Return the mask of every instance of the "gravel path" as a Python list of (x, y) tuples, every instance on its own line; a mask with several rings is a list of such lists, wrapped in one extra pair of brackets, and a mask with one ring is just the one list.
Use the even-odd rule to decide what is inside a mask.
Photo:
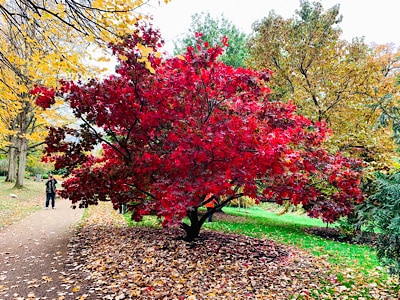
[(65, 264), (68, 254), (68, 244), (76, 226), (82, 218), (83, 210), (70, 208), (70, 201), (61, 199), (56, 199), (56, 209), (43, 209), (30, 215), (22, 220), (0, 230), (0, 300), (19, 299), (71, 299), (68, 295), (71, 291), (71, 287), (68, 282), (68, 278), (64, 277)]

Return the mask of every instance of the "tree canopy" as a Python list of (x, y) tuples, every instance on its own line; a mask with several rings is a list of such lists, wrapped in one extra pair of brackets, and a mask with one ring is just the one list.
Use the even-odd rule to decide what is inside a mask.
[[(95, 42), (104, 45), (111, 41), (116, 40), (130, 30), (129, 26), (136, 22), (137, 18), (141, 18), (141, 15), (134, 13), (136, 9), (149, 1), (141, 0), (130, 1), (118, 0), (103, 0), (89, 1), (69, 0), (60, 2), (54, 1), (21, 0), (21, 1), (9, 0), (0, 1), (0, 15), (4, 23), (4, 28), (12, 28), (19, 32), (17, 34), (24, 36), (28, 35), (32, 39), (38, 38), (49, 42), (50, 34), (59, 31), (65, 34), (71, 34), (75, 35), (75, 39), (85, 39), (89, 42)], [(0, 51), (0, 60), (3, 65), (7, 66), (16, 71), (8, 58), (11, 53), (4, 51)], [(47, 43), (47, 47), (53, 46), (58, 49), (58, 44)], [(166, 3), (170, 1), (165, 0)]]
[(315, 121), (326, 120), (333, 133), (330, 143), (331, 151), (341, 151), (364, 160), (372, 170), (381, 169), (388, 165), (394, 153), (394, 146), (390, 130), (376, 127), (380, 112), (371, 108), (385, 95), (393, 90), (393, 72), (386, 72), (392, 65), (382, 50), (372, 48), (366, 45), (361, 38), (348, 42), (341, 39), (339, 4), (325, 11), (320, 2), (301, 1), (301, 5), (294, 17), (286, 19), (272, 12), (265, 18), (253, 25), (254, 33), (248, 44), (249, 50), (249, 65), (257, 69), (262, 69), (268, 66), (274, 73), (270, 86), (273, 91), (271, 97), (284, 102), (293, 101), (299, 112)]
[(111, 41), (115, 41), (129, 30), (130, 26), (142, 17), (134, 11), (146, 2), (142, 1), (110, 1), (106, 0), (92, 1), (64, 1), (58, 3), (54, 1), (21, 1), (7, 0), (0, 2), (0, 18), (1, 22), (0, 37), (0, 96), (1, 100), (0, 139), (1, 150), (8, 154), (9, 168), (6, 181), (15, 181), (17, 187), (23, 186), (26, 157), (31, 148), (41, 144), (47, 134), (46, 125), (50, 122), (58, 122), (63, 119), (54, 109), (51, 113), (38, 113), (37, 108), (29, 92), (33, 88), (34, 84), (55, 85), (60, 78), (74, 79), (79, 77), (94, 76), (98, 75), (101, 71), (99, 67), (93, 67), (98, 59), (95, 49), (105, 48), (106, 44)]
[(215, 45), (220, 42), (224, 36), (228, 38), (229, 47), (226, 48), (224, 52), (219, 58), (227, 65), (235, 67), (244, 66), (247, 55), (247, 51), (246, 44), (247, 38), (246, 34), (242, 32), (230, 21), (222, 15), (218, 18), (213, 18), (208, 12), (207, 14), (203, 12), (204, 13), (197, 13), (193, 15), (191, 25), (185, 37), (175, 43), (174, 52), (177, 55), (185, 52), (188, 46), (194, 46), (197, 44), (196, 33), (202, 33), (202, 40), (207, 42), (211, 45)]
[[(271, 75), (270, 70), (255, 71), (250, 69), (230, 67), (216, 59), (223, 51), (222, 46), (210, 47), (206, 41), (188, 49), (184, 55), (163, 60), (156, 53), (160, 44), (159, 33), (150, 28), (139, 28), (120, 43), (111, 45), (112, 52), (119, 58), (117, 73), (101, 81), (94, 79), (87, 82), (62, 81), (60, 89), (38, 86), (31, 93), (37, 96), (37, 103), (44, 108), (50, 107), (57, 97), (63, 97), (81, 123), (80, 128), (52, 127), (46, 145), (47, 159), (54, 161), (56, 168), (65, 168), (70, 176), (63, 184), (63, 195), (77, 205), (83, 206), (109, 200), (117, 207), (126, 202), (135, 220), (140, 220), (143, 215), (152, 214), (162, 217), (164, 225), (180, 223), (187, 215), (191, 224), (181, 223), (189, 239), (196, 238), (209, 213), (199, 217), (197, 210), (209, 200), (206, 195), (210, 194), (221, 201), (215, 210), (242, 196), (248, 196), (260, 201), (274, 201), (278, 203), (288, 200), (297, 205), (302, 205), (311, 217), (320, 217), (328, 223), (351, 212), (354, 204), (363, 198), (358, 187), (361, 176), (360, 162), (340, 155), (331, 155), (323, 147), (328, 131), (324, 123), (312, 121), (296, 113), (294, 105), (269, 100), (270, 89), (266, 85)], [(143, 46), (154, 51), (146, 54), (154, 72), (146, 67), (141, 50)], [(101, 143), (103, 154), (94, 157), (91, 153)]]

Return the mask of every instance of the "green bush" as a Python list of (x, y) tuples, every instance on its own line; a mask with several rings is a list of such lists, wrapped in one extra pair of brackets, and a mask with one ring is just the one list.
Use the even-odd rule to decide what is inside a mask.
[(360, 224), (379, 232), (379, 235), (376, 246), (377, 254), (378, 259), (388, 268), (390, 273), (400, 277), (400, 171), (389, 175), (381, 173), (377, 173), (374, 182), (374, 192), (370, 195), (365, 203), (358, 210)]

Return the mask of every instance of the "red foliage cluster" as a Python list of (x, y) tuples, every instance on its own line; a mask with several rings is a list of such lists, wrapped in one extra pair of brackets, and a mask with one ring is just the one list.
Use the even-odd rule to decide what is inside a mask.
[(51, 105), (55, 103), (55, 90), (52, 88), (47, 88), (42, 86), (38, 86), (36, 85), (30, 92), (30, 94), (36, 96), (36, 103), (37, 105), (42, 107), (43, 108), (50, 108)]
[[(80, 130), (61, 128), (51, 130), (47, 143), (47, 155), (56, 161), (56, 168), (66, 168), (73, 176), (65, 181), (63, 195), (84, 206), (109, 199), (117, 206), (126, 202), (138, 220), (145, 214), (154, 214), (164, 217), (164, 224), (180, 222), (187, 214), (188, 209), (200, 207), (206, 194), (212, 193), (223, 200), (245, 195), (261, 200), (272, 200), (280, 203), (284, 200), (303, 205), (312, 217), (322, 217), (324, 221), (331, 222), (351, 211), (354, 203), (363, 197), (358, 187), (361, 175), (359, 162), (342, 156), (329, 154), (322, 146), (328, 131), (325, 124), (314, 124), (308, 119), (295, 113), (294, 105), (268, 101), (270, 91), (266, 84), (272, 73), (268, 70), (261, 71), (227, 66), (216, 60), (223, 50), (222, 46), (209, 47), (203, 43), (195, 49), (189, 48), (184, 56), (162, 60), (155, 55), (160, 42), (158, 31), (142, 28), (127, 38), (122, 43), (110, 46), (114, 54), (125, 58), (119, 61), (116, 74), (100, 81), (94, 79), (87, 82), (63, 82), (58, 94), (66, 99), (76, 116), (82, 120)], [(155, 49), (147, 58), (156, 73), (150, 72), (143, 61), (139, 44)], [(102, 157), (95, 157), (87, 153), (99, 144), (103, 147)], [(38, 101), (45, 108), (52, 101)]]

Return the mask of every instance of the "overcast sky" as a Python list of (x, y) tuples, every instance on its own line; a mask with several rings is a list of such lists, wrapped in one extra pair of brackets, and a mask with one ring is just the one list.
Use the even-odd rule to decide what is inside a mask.
[[(219, 18), (223, 12), (225, 17), (243, 31), (247, 33), (251, 33), (251, 26), (255, 21), (259, 20), (268, 15), (269, 11), (274, 10), (278, 14), (286, 18), (292, 17), (300, 6), (300, 0), (179, 0), (172, 0), (169, 4), (160, 6), (154, 5), (149, 10), (154, 17), (153, 24), (160, 29), (163, 37), (166, 42), (166, 50), (171, 51), (173, 47), (172, 41), (187, 33), (189, 27), (191, 22), (191, 16), (196, 13), (205, 12), (209, 12), (212, 17)], [(336, 4), (340, 4), (340, 14), (344, 17), (340, 26), (343, 31), (342, 38), (350, 40), (354, 37), (365, 37), (366, 43), (393, 43), (400, 46), (400, 0), (380, 0), (376, 1), (368, 0), (320, 0), (325, 10)], [(154, 0), (156, 4), (159, 0)]]

